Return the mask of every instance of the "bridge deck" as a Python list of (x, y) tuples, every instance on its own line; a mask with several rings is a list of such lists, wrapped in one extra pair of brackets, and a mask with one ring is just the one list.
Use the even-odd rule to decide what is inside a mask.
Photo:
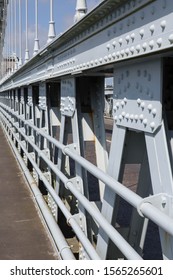
[(1, 127), (0, 128), (0, 260), (15, 260), (22, 259), (20, 260), (37, 259), (35, 260), (44, 259), (57, 259), (57, 255), (52, 244), (48, 233), (41, 220), (41, 218), (33, 200), (29, 189), (13, 155), (13, 154), (7, 142)]

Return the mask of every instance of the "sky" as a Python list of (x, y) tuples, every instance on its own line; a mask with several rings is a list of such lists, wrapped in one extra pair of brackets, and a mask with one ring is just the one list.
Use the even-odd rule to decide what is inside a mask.
[[(74, 24), (74, 19), (76, 4), (76, 0), (53, 0), (53, 19), (55, 23), (55, 30), (57, 36), (65, 31)], [(50, 0), (38, 0), (38, 37), (41, 49), (46, 44), (47, 44), (49, 24), (50, 18)], [(29, 57), (31, 58), (33, 55), (34, 46), (35, 32), (35, 0), (28, 0), (28, 41)], [(26, 0), (21, 0), (22, 6), (22, 59), (24, 63), (26, 45), (25, 40), (26, 42), (26, 37), (25, 33), (26, 29), (25, 24), (25, 4)], [(102, 0), (86, 0), (87, 4), (88, 12), (98, 5)], [(19, 52), (19, 44), (17, 44), (17, 57)], [(16, 3), (19, 3), (19, 0), (9, 0), (12, 1), (16, 1)], [(17, 19), (18, 17), (18, 8), (17, 11)], [(8, 44), (8, 40), (6, 40), (6, 44)], [(17, 41), (19, 41), (17, 37)], [(13, 15), (14, 17), (14, 12)]]
[[(53, 0), (53, 18), (55, 22), (55, 27), (56, 35), (58, 35), (66, 30), (72, 25), (74, 24), (74, 19), (76, 4), (76, 0)], [(49, 6), (50, 0), (38, 0), (38, 38), (40, 42), (40, 46), (45, 45), (47, 41), (48, 31), (50, 16), (50, 11)], [(28, 0), (28, 26), (29, 48), (30, 52), (33, 52), (34, 41), (35, 35), (35, 0)], [(25, 0), (21, 0), (22, 4), (22, 36), (23, 46), (25, 43)], [(99, 0), (87, 0), (87, 6), (89, 11), (102, 1)]]

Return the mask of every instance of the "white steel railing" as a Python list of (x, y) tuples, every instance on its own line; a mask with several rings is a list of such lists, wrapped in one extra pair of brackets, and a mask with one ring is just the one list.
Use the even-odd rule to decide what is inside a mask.
[[(34, 138), (29, 137), (26, 132), (29, 127), (35, 137), (40, 135), (53, 146), (58, 148), (66, 155), (73, 159), (78, 164), (105, 184), (121, 197), (137, 209), (139, 214), (148, 218), (154, 222), (168, 233), (173, 236), (172, 219), (164, 213), (165, 204), (172, 198), (165, 193), (159, 194), (160, 207), (152, 206), (152, 196), (144, 199), (121, 184), (87, 160), (79, 155), (72, 149), (70, 145), (65, 146), (45, 132), (34, 125), (31, 120), (26, 120), (15, 111), (5, 104), (8, 99), (1, 97), (0, 108), (1, 121), (5, 131), (16, 154), (20, 162), (22, 162), (22, 166), (26, 171), (26, 166), (22, 160), (22, 156), (21, 149), (23, 152), (23, 156), (27, 157), (38, 176), (55, 202), (57, 206), (62, 212), (68, 223), (72, 228), (83, 247), (89, 259), (100, 259), (100, 258), (92, 243), (87, 237), (82, 229), (78, 220), (77, 214), (73, 215), (70, 212), (56, 192), (53, 185), (46, 179), (46, 177), (31, 154), (27, 149), (28, 143), (32, 148), (34, 153), (45, 162), (46, 166), (57, 176), (64, 185), (64, 186), (80, 203), (85, 210), (90, 214), (97, 224), (109, 237), (127, 259), (141, 259), (141, 257), (118, 232), (103, 216), (99, 210), (77, 189), (73, 180), (69, 178), (58, 169), (56, 164), (52, 162), (38, 146), (34, 142)], [(59, 249), (60, 253), (62, 250), (60, 247)]]

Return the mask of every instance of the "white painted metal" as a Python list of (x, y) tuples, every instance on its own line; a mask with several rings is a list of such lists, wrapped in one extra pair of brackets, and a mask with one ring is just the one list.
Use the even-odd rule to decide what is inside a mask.
[[(41, 51), (35, 58), (31, 59), (25, 70), (24, 66), (21, 78), (19, 71), (17, 76), (13, 76), (14, 85), (21, 86), (26, 82), (25, 75), (29, 82), (35, 82), (41, 79), (47, 79), (64, 75), (81, 73), (93, 69), (129, 59), (135, 58), (161, 52), (162, 51), (171, 50), (173, 41), (171, 40), (172, 32), (172, 28), (171, 21), (172, 17), (170, 11), (173, 7), (172, 1), (167, 2), (160, 0), (155, 1), (149, 0), (135, 1), (130, 1), (128, 5), (124, 3), (121, 9), (117, 9), (118, 3), (110, 0), (101, 2), (98, 8), (86, 16), (77, 24), (72, 27), (51, 44)], [(10, 88), (10, 83), (6, 83), (5, 89)], [(51, 51), (51, 57), (47, 56), (50, 49)], [(107, 10), (103, 10), (106, 4)], [(46, 57), (46, 63), (44, 62)], [(30, 74), (28, 77), (28, 71)], [(100, 19), (100, 14), (102, 15)]]
[(28, 62), (29, 58), (30, 58), (28, 46), (28, 0), (25, 0), (25, 63)]
[[(145, 60), (136, 64), (131, 64), (119, 67), (115, 67), (115, 77), (114, 84), (117, 85), (114, 92), (113, 117), (117, 124), (122, 126), (141, 131), (152, 132), (152, 133), (161, 125), (162, 115), (162, 106), (161, 102), (162, 96), (162, 88), (161, 77), (162, 73), (161, 60), (154, 61), (145, 59)], [(156, 84), (155, 81), (159, 81)]]
[(40, 46), (39, 46), (38, 31), (38, 0), (35, 0), (35, 35), (34, 46), (34, 50), (33, 55), (36, 55), (39, 50)]
[(53, 19), (53, 0), (50, 0), (50, 18), (49, 25), (48, 38), (47, 43), (49, 43), (54, 39), (56, 35), (55, 28), (55, 23)]
[[(35, 150), (44, 160), (59, 177), (65, 184), (68, 189), (70, 189), (85, 207), (90, 214), (92, 213), (93, 217), (101, 224), (105, 231), (109, 236), (115, 243), (124, 253), (129, 258), (137, 258), (137, 255), (133, 254), (129, 246), (126, 245), (123, 250), (123, 239), (120, 238), (121, 237), (114, 232), (115, 236), (112, 235), (113, 231), (112, 227), (109, 227), (107, 219), (104, 220), (102, 215), (100, 214), (98, 210), (96, 211), (87, 200), (76, 188), (73, 184), (71, 180), (69, 180), (51, 163), (49, 159), (47, 159), (42, 151), (39, 151), (39, 148), (35, 145), (33, 141), (23, 133), (20, 128), (20, 132), (28, 143), (30, 143)], [(141, 205), (142, 201), (137, 195), (132, 193), (127, 189), (120, 184), (116, 183), (116, 181), (110, 178), (105, 176), (104, 172), (100, 172), (97, 168), (93, 166), (89, 167), (89, 165), (86, 160), (86, 164), (82, 164), (84, 166), (88, 166), (87, 169), (109, 185), (113, 190), (115, 186), (116, 192), (117, 192), (124, 197), (128, 196), (129, 201), (137, 206)], [(151, 211), (144, 211), (149, 208), (152, 210), (153, 206), (149, 204), (146, 209), (144, 206), (140, 207), (140, 212), (142, 209), (142, 213), (146, 212), (148, 217), (156, 217), (160, 215), (162, 218), (162, 214), (164, 219), (158, 220), (159, 224), (166, 227), (168, 231), (172, 234), (173, 233), (173, 229), (169, 228), (169, 218), (168, 218), (158, 210)], [(73, 157), (81, 164), (82, 162), (82, 157), (79, 161), (79, 156), (71, 151), (71, 153), (69, 149), (68, 154)], [(1, 111), (6, 118), (14, 123), (14, 128), (18, 129), (13, 120), (13, 118), (11, 119), (5, 111), (1, 109)], [(66, 148), (62, 150), (66, 153), (69, 148), (65, 147)], [(14, 115), (18, 118), (15, 112), (11, 114)], [(156, 216), (153, 216), (154, 211), (156, 211)], [(30, 122), (30, 126), (35, 127)], [(7, 109), (8, 107), (0, 105)], [(121, 240), (120, 245), (119, 242), (119, 237)], [(165, 225), (165, 220), (167, 221)], [(105, 223), (105, 227), (103, 226)], [(127, 195), (124, 194), (127, 193)], [(40, 131), (42, 134), (41, 130)], [(163, 220), (163, 225), (162, 223)]]
[(19, 24), (19, 67), (23, 66), (22, 65), (22, 12), (21, 14), (22, 5), (21, 7), (22, 3), (21, 0), (19, 0), (19, 6), (18, 4), (19, 8), (19, 14), (18, 12), (19, 16), (19, 22), (18, 20)]
[[(0, 103), (1, 119), (3, 124), (25, 162), (35, 179), (37, 186), (42, 183), (48, 194), (48, 204), (57, 223), (60, 225), (62, 216), (68, 221), (63, 224), (72, 227), (79, 246), (78, 251), (80, 259), (100, 259), (114, 258), (141, 259), (149, 219), (158, 225), (163, 257), (165, 259), (173, 259), (172, 251), (173, 241), (173, 211), (172, 206), (173, 194), (172, 153), (167, 134), (166, 121), (164, 115), (167, 110), (163, 101), (166, 95), (164, 65), (165, 57), (173, 56), (173, 31), (172, 24), (173, 2), (169, 0), (126, 0), (122, 1), (106, 0), (102, 2), (88, 14), (81, 18), (86, 11), (86, 1), (77, 1), (76, 12), (76, 20), (80, 18), (69, 30), (52, 41), (55, 36), (53, 16), (53, 1), (50, 1), (50, 8), (49, 37), (48, 44), (24, 65), (14, 73), (3, 78), (0, 85), (1, 97)], [(103, 113), (104, 87), (103, 76), (114, 76), (113, 117), (113, 133), (108, 163), (106, 146)], [(122, 184), (125, 164), (140, 164), (139, 180), (134, 192)], [(132, 212), (128, 226), (124, 227), (118, 224), (118, 216), (120, 197), (130, 205)], [(100, 192), (99, 208), (95, 208), (88, 194), (92, 190), (89, 178), (92, 174), (99, 182)], [(94, 142), (95, 165), (85, 159), (87, 142)], [(173, 101), (171, 96), (168, 104), (170, 112)], [(14, 47), (12, 41), (8, 52), (13, 52)], [(171, 80), (168, 88), (172, 88)]]
[(80, 20), (84, 15), (85, 17), (85, 15), (87, 11), (87, 7), (86, 0), (77, 0), (76, 5), (76, 12), (74, 18), (74, 22), (76, 22)]

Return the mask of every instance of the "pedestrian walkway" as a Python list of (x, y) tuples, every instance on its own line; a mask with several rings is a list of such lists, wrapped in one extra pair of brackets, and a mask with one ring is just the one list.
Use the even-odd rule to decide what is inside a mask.
[(0, 260), (51, 260), (58, 259), (57, 254), (45, 225), (42, 221), (41, 217), (32, 197), (32, 195), (14, 156), (8, 143), (1, 127), (0, 128)]

